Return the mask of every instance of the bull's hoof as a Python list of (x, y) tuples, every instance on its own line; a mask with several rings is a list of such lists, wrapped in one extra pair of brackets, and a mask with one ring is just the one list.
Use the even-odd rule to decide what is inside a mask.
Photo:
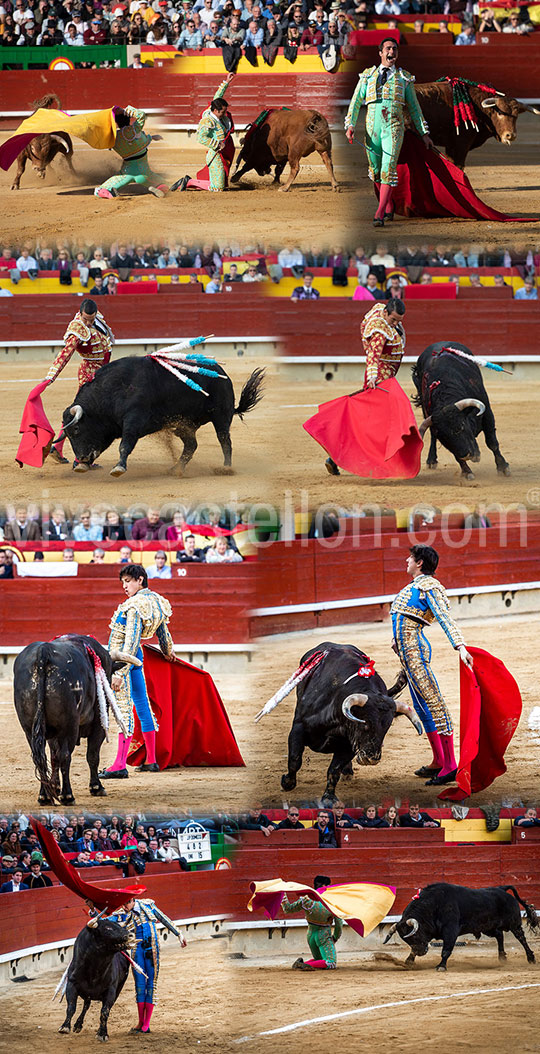
[(507, 956), (505, 952), (501, 952), (498, 957), (499, 959), (499, 961), (503, 961), (507, 960)]
[(111, 471), (110, 469), (110, 475), (114, 477), (118, 477), (127, 471), (126, 467), (122, 466), (121, 464), (117, 464)]
[(82, 1030), (83, 1025), (81, 1024), (75, 1024), (73, 1028), (73, 1032), (78, 1035)]
[(178, 478), (183, 478), (184, 474), (184, 471), (182, 466), (178, 464), (175, 464), (168, 469), (168, 474), (174, 476)]
[(79, 462), (74, 462), (73, 467), (73, 471), (79, 473), (87, 473), (90, 469), (90, 465)]
[(104, 787), (100, 784), (94, 786), (90, 785), (90, 793), (92, 796), (101, 797), (106, 796), (106, 791)]
[(339, 193), (341, 192), (341, 188), (338, 184), (334, 184), (331, 189), (332, 189), (333, 192)]
[(213, 473), (216, 475), (229, 476), (235, 475), (235, 471), (232, 467), (228, 466), (224, 466), (213, 469)]
[(437, 468), (438, 466), (438, 462), (429, 462), (428, 460), (427, 465), (428, 469), (433, 470)]
[(106, 1034), (104, 1035), (99, 1033), (99, 1032), (97, 1033), (96, 1034), (97, 1038), (102, 1042), (108, 1042), (109, 1038)]
[(72, 793), (71, 795), (61, 795), (60, 798), (60, 802), (65, 805), (73, 805), (75, 802), (75, 798)]
[(508, 464), (503, 467), (499, 468), (498, 469), (498, 473), (503, 475), (506, 476), (510, 476), (511, 474), (510, 466)]
[(469, 470), (469, 471), (462, 474), (462, 479), (469, 482), (475, 480), (475, 476), (473, 472)]
[(282, 789), (288, 791), (293, 790), (296, 786), (296, 777), (286, 774), (281, 777), (281, 785)]
[(445, 964), (441, 963), (436, 967), (437, 971), (447, 972), (447, 968)]
[(527, 958), (527, 962), (530, 964), (534, 964), (536, 963), (536, 959), (533, 953), (531, 953), (530, 956), (528, 954)]
[(52, 797), (39, 795), (38, 798), (38, 804), (43, 805), (52, 805), (54, 804), (54, 800)]
[(290, 187), (286, 186), (280, 186), (278, 192), (285, 193), (289, 191)]
[(334, 804), (338, 800), (336, 796), (332, 794), (325, 792), (321, 799), (321, 805), (325, 808), (333, 808)]
[(58, 1030), (59, 1033), (64, 1034), (69, 1034), (71, 1030), (69, 1025), (63, 1024)]

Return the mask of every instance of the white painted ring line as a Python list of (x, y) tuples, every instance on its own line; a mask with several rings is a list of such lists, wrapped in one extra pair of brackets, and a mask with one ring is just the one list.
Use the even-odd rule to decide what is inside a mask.
[(384, 1009), (401, 1007), (416, 1004), (441, 1001), (458, 998), (535, 988), (540, 988), (540, 982), (483, 989), (476, 989), (435, 996), (417, 997), (411, 999), (396, 1001), (348, 1010), (311, 1019), (307, 1019), (269, 1030), (262, 1031), (250, 1036), (243, 1036), (234, 1040), (235, 1044), (250, 1042), (264, 1036), (283, 1034), (314, 1025), (318, 1025), (350, 1017), (357, 1016)]

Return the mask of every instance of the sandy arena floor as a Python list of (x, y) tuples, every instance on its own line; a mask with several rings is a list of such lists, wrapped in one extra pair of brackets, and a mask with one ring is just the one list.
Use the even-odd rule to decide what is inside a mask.
[[(185, 810), (195, 812), (225, 809), (240, 810), (249, 804), (251, 784), (255, 776), (249, 765), (252, 748), (250, 744), (251, 731), (250, 722), (252, 707), (244, 687), (245, 679), (237, 674), (215, 674), (214, 680), (225, 704), (246, 767), (170, 769), (156, 775), (140, 774), (130, 769), (129, 780), (108, 782), (106, 798), (92, 798), (88, 789), (89, 778), (85, 742), (74, 750), (71, 769), (71, 782), (77, 805), (82, 809), (91, 809), (101, 805), (109, 810), (131, 811), (137, 801), (145, 808), (160, 811), (171, 811), (177, 816)], [(3, 679), (0, 683), (0, 738), (10, 749), (4, 752), (2, 767), (2, 809), (35, 810), (39, 785), (35, 779), (28, 745), (14, 709), (12, 682)], [(102, 767), (111, 764), (116, 754), (117, 733), (111, 727), (110, 742), (103, 745), (101, 753)]]
[[(359, 1049), (376, 1050), (378, 1054), (412, 1054), (473, 1050), (503, 1054), (514, 1048), (525, 1052), (538, 1051), (535, 1008), (540, 986), (540, 968), (527, 965), (523, 952), (511, 949), (506, 965), (499, 967), (495, 949), (455, 949), (446, 973), (436, 972), (437, 950), (433, 950), (410, 971), (400, 965), (406, 957), (406, 947), (393, 947), (390, 955), (363, 953), (341, 956), (337, 972), (320, 974), (291, 971), (291, 959), (246, 960), (234, 964), (243, 996), (235, 1008), (236, 1049), (263, 1054), (285, 1054), (292, 1049), (300, 1054), (326, 1054), (331, 1049), (348, 1054)], [(539, 940), (527, 938), (538, 952)], [(334, 1020), (324, 1021), (329, 1015), (338, 1015)]]
[[(193, 1054), (212, 1054), (218, 1050), (231, 1051), (228, 1017), (230, 996), (229, 985), (229, 972), (223, 961), (225, 941), (216, 939), (190, 941), (185, 950), (173, 945), (162, 948), (157, 1005), (152, 1019), (150, 1036), (130, 1035), (129, 1029), (138, 1021), (132, 977), (128, 977), (121, 995), (109, 1016), (109, 1051), (135, 1052), (162, 1049), (185, 1050)], [(63, 1049), (85, 1054), (101, 1049), (96, 1033), (99, 1022), (99, 1004), (93, 1003), (88, 1012), (82, 1032), (78, 1035), (56, 1035), (65, 1015), (65, 1002), (51, 1001), (61, 975), (61, 971), (51, 971), (32, 981), (0, 987), (0, 1013), (2, 1020), (2, 1035), (0, 1049), (21, 1051), (30, 1047), (46, 1052)], [(189, 975), (189, 988), (185, 981)]]
[[(540, 475), (535, 445), (530, 443), (530, 436), (538, 434), (538, 401), (540, 394), (540, 381), (518, 381), (508, 376), (486, 379), (486, 385), (495, 417), (501, 449), (511, 467), (511, 477), (498, 475), (493, 457), (480, 435), (481, 463), (472, 466), (476, 478), (471, 482), (462, 482), (460, 469), (452, 455), (438, 444), (439, 468), (430, 471), (426, 465), (429, 443), (429, 432), (424, 448), (421, 473), (413, 480), (364, 480), (346, 473), (331, 478), (324, 469), (325, 452), (302, 427), (303, 422), (316, 413), (318, 405), (352, 391), (362, 383), (363, 367), (358, 366), (358, 385), (351, 381), (288, 382), (283, 375), (272, 387), (272, 402), (279, 425), (279, 434), (289, 438), (272, 460), (272, 491), (280, 494), (292, 489), (296, 506), (307, 509), (334, 502), (342, 508), (369, 503), (392, 508), (398, 508), (426, 502), (441, 508), (455, 502), (470, 505), (479, 502), (517, 502), (540, 503)], [(406, 365), (400, 372), (399, 381), (411, 399), (416, 392)], [(416, 411), (418, 425), (421, 420), (421, 411)]]
[[(390, 625), (377, 623), (338, 627), (276, 637), (271, 641), (262, 641), (252, 660), (252, 675), (216, 675), (215, 680), (226, 707), (247, 767), (211, 769), (172, 769), (155, 776), (131, 773), (128, 781), (108, 783), (106, 799), (92, 799), (88, 791), (88, 774), (84, 745), (75, 749), (71, 773), (77, 808), (88, 809), (101, 802), (107, 810), (132, 811), (137, 800), (144, 809), (181, 811), (242, 810), (255, 800), (278, 806), (289, 797), (298, 802), (316, 802), (324, 789), (329, 758), (306, 751), (295, 792), (288, 796), (280, 788), (280, 776), (286, 769), (287, 739), (294, 711), (294, 694), (286, 698), (273, 713), (255, 726), (252, 718), (291, 673), (304, 652), (324, 640), (355, 643), (373, 657), (383, 678), (391, 684), (399, 666), (390, 649)], [(506, 755), (508, 770), (494, 785), (473, 798), (474, 805), (494, 801), (537, 801), (540, 773), (540, 740), (527, 730), (527, 717), (538, 701), (536, 651), (538, 634), (532, 616), (508, 615), (501, 617), (463, 621), (467, 642), (487, 649), (502, 659), (517, 679), (523, 696), (523, 717)], [(353, 779), (343, 779), (338, 786), (340, 794), (350, 806), (394, 797), (398, 800), (409, 801), (412, 789), (423, 807), (438, 804), (433, 790), (410, 775), (418, 765), (429, 761), (429, 748), (425, 737), (419, 738), (406, 718), (398, 719), (387, 734), (379, 766), (354, 769)], [(27, 743), (13, 708), (11, 682), (1, 680), (0, 685), (0, 739), (3, 743), (3, 809), (35, 810), (38, 790)], [(428, 632), (433, 646), (433, 666), (454, 720), (459, 727), (458, 664), (441, 630), (437, 626)], [(110, 764), (115, 754), (115, 736), (103, 747), (101, 761)]]
[[(71, 465), (61, 466), (48, 459), (42, 470), (29, 467), (20, 468), (14, 459), (18, 444), (18, 430), (25, 401), (30, 389), (46, 375), (48, 362), (4, 363), (0, 375), (0, 403), (4, 410), (0, 423), (0, 437), (3, 496), (15, 500), (53, 501), (73, 507), (80, 503), (108, 502), (126, 507), (135, 503), (160, 503), (180, 502), (190, 505), (212, 502), (225, 504), (232, 501), (246, 503), (268, 501), (267, 477), (270, 471), (273, 453), (268, 441), (275, 427), (272, 394), (272, 366), (268, 371), (264, 400), (242, 421), (234, 417), (231, 429), (234, 476), (216, 475), (223, 464), (222, 452), (212, 425), (206, 425), (198, 431), (199, 446), (183, 478), (170, 469), (181, 452), (181, 441), (172, 436), (172, 452), (165, 433), (143, 438), (130, 456), (127, 473), (117, 479), (108, 474), (118, 459), (118, 443), (113, 444), (99, 459), (100, 469), (83, 474), (73, 473)], [(60, 427), (63, 411), (73, 398), (77, 388), (77, 367), (71, 362), (46, 394), (44, 405), (50, 421)], [(237, 402), (243, 384), (254, 368), (268, 365), (260, 358), (227, 359), (225, 366), (233, 382)], [(72, 452), (66, 442), (65, 455), (69, 458)]]
[[(167, 239), (196, 244), (209, 239), (227, 245), (232, 239), (244, 247), (259, 242), (281, 248), (283, 239), (307, 244), (320, 239), (322, 231), (330, 244), (340, 243), (350, 226), (356, 197), (350, 166), (354, 163), (344, 140), (336, 146), (334, 161), (336, 177), (342, 186), (341, 195), (331, 190), (328, 174), (317, 153), (304, 160), (296, 182), (288, 194), (279, 193), (270, 176), (262, 177), (250, 172), (223, 197), (199, 192), (175, 193), (161, 200), (137, 188), (113, 201), (93, 197), (94, 187), (119, 170), (116, 157), (108, 152), (101, 154), (80, 142), (75, 142), (73, 164), (78, 174), (76, 183), (62, 159), (57, 158), (49, 168), (44, 183), (28, 165), (18, 192), (10, 190), (16, 168), (0, 173), (0, 208), (3, 218), (3, 238), (48, 242), (59, 236), (108, 244), (111, 240), (131, 238), (134, 230), (143, 242)], [(165, 142), (153, 145), (149, 154), (151, 167), (171, 182), (186, 173), (193, 175), (204, 165), (205, 151), (196, 145), (180, 149), (173, 135), (165, 133)], [(0, 138), (1, 143), (13, 133), (4, 133)]]
[[(506, 755), (508, 771), (489, 788), (470, 799), (473, 805), (494, 801), (537, 801), (540, 771), (540, 738), (534, 738), (527, 728), (528, 715), (538, 701), (536, 651), (538, 634), (534, 618), (522, 615), (507, 615), (501, 618), (467, 619), (461, 623), (467, 644), (484, 648), (501, 659), (517, 679), (523, 698), (523, 716)], [(375, 660), (379, 672), (389, 686), (399, 671), (398, 659), (391, 653), (391, 625), (378, 623), (326, 628), (281, 636), (261, 641), (253, 671), (253, 685), (251, 691), (253, 717), (293, 672), (305, 652), (326, 640), (341, 643), (354, 643)], [(412, 792), (423, 807), (438, 804), (434, 790), (412, 774), (419, 765), (429, 763), (431, 755), (426, 736), (419, 737), (407, 719), (400, 716), (386, 735), (381, 763), (373, 767), (360, 767), (354, 763), (354, 777), (340, 780), (337, 791), (349, 806), (360, 806), (394, 797), (398, 800), (410, 800)], [(294, 713), (295, 693), (279, 703), (277, 708), (252, 728), (249, 756), (255, 774), (258, 799), (268, 805), (289, 799), (298, 803), (318, 801), (324, 789), (330, 757), (305, 751), (303, 767), (298, 774), (296, 790), (288, 795), (280, 789), (281, 774), (287, 771), (287, 740)], [(456, 726), (459, 731), (459, 680), (458, 661), (441, 629), (437, 625), (428, 631), (433, 650), (432, 665)], [(400, 698), (409, 701), (407, 690)], [(456, 753), (460, 736), (456, 733)]]
[[(284, 375), (276, 376), (275, 367), (258, 358), (229, 361), (226, 365), (237, 394), (253, 367), (269, 365), (264, 400), (241, 422), (235, 418), (231, 430), (235, 476), (215, 475), (222, 464), (221, 451), (211, 424), (198, 432), (199, 447), (183, 478), (169, 472), (181, 443), (173, 436), (174, 458), (163, 435), (141, 439), (128, 461), (128, 472), (118, 479), (108, 475), (117, 460), (118, 444), (114, 444), (98, 459), (102, 468), (82, 475), (48, 460), (41, 470), (26, 467), (20, 470), (14, 459), (18, 443), (18, 429), (27, 393), (46, 373), (48, 362), (5, 363), (0, 374), (0, 401), (5, 410), (0, 420), (0, 441), (3, 494), (12, 501), (59, 502), (73, 508), (86, 503), (106, 502), (125, 507), (142, 502), (164, 504), (176, 501), (192, 505), (201, 502), (272, 502), (282, 506), (286, 492), (296, 507), (306, 509), (333, 502), (344, 509), (368, 503), (393, 508), (427, 502), (441, 508), (453, 503), (520, 502), (540, 505), (540, 479), (536, 447), (529, 439), (538, 432), (538, 406), (540, 381), (517, 381), (510, 377), (488, 379), (488, 390), (495, 415), (500, 446), (511, 467), (511, 477), (498, 476), (492, 456), (481, 436), (482, 461), (474, 467), (475, 481), (462, 483), (459, 467), (451, 455), (439, 446), (439, 468), (434, 471), (426, 469), (427, 447), (419, 476), (411, 481), (363, 480), (345, 473), (339, 477), (329, 477), (324, 467), (325, 453), (302, 427), (302, 423), (315, 413), (318, 404), (353, 390), (354, 382), (288, 381)], [(58, 423), (76, 388), (76, 368), (70, 364), (45, 396), (45, 408), (50, 420)], [(410, 398), (414, 393), (407, 366), (400, 380)], [(66, 457), (71, 452), (66, 442)]]
[[(503, 246), (526, 243), (536, 245), (540, 236), (540, 184), (538, 176), (538, 118), (530, 113), (519, 116), (517, 140), (508, 147), (493, 139), (469, 154), (465, 171), (477, 196), (490, 207), (516, 217), (537, 217), (536, 222), (508, 222), (474, 221), (455, 218), (437, 219), (409, 219), (398, 216), (381, 231), (377, 230), (377, 240), (419, 245), (428, 240), (430, 244), (457, 244), (465, 242), (475, 243), (488, 241)], [(376, 199), (368, 176), (363, 144), (363, 131), (359, 122), (354, 152), (358, 169), (359, 191), (355, 198), (359, 227), (362, 234), (370, 228), (376, 205)]]

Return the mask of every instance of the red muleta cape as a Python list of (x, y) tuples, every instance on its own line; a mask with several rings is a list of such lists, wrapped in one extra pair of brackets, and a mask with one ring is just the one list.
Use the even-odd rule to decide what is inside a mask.
[(41, 469), (48, 454), (55, 433), (44, 411), (41, 395), (50, 382), (42, 381), (30, 392), (25, 405), (19, 430), (22, 435), (15, 459), (21, 468), (24, 464)]
[[(150, 701), (159, 726), (156, 736), (156, 756), (160, 769), (178, 766), (244, 766), (225, 707), (210, 674), (189, 663), (177, 658), (172, 662), (166, 661), (156, 646), (144, 644), (144, 672)], [(134, 747), (128, 757), (128, 765), (139, 765), (145, 761), (146, 753), (139, 721), (135, 712)]]
[(522, 709), (522, 701), (519, 688), (514, 678), (501, 661), (482, 648), (468, 647), (474, 661), (474, 667), (472, 671), (460, 661), (460, 755), (456, 780), (457, 788), (447, 788), (437, 796), (441, 799), (459, 801), (490, 786), (496, 778), (507, 770), (504, 755), (518, 725)]
[(58, 844), (52, 836), (51, 832), (38, 821), (31, 817), (30, 822), (38, 838), (44, 854), (52, 870), (61, 883), (78, 896), (85, 900), (89, 900), (100, 910), (107, 909), (111, 911), (119, 908), (133, 897), (141, 896), (146, 891), (146, 887), (109, 888), (95, 885), (84, 880), (80, 871), (76, 870), (66, 859)]
[(360, 477), (381, 479), (388, 478), (414, 478), (420, 471), (423, 442), (418, 431), (411, 404), (405, 393), (395, 378), (383, 380), (375, 389), (368, 389), (335, 399), (320, 406), (318, 413), (304, 423), (303, 427), (327, 452), (339, 467)]
[(476, 195), (465, 173), (437, 150), (427, 148), (419, 137), (410, 131), (406, 131), (397, 166), (398, 184), (393, 193), (394, 210), (400, 215), (408, 217), (435, 218), (449, 217), (500, 222), (539, 222), (539, 217), (524, 217), (505, 214), (489, 207)]

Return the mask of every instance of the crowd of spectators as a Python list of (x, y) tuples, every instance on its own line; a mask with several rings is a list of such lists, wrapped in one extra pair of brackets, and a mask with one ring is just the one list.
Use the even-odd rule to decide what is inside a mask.
[[(4, 245), (0, 250), (0, 278), (9, 277), (16, 285), (23, 275), (33, 280), (52, 272), (58, 275), (60, 283), (68, 287), (73, 284), (73, 277), (77, 276), (81, 284), (92, 297), (117, 295), (119, 281), (142, 280), (157, 280), (158, 276), (170, 272), (171, 285), (179, 285), (183, 271), (192, 285), (205, 284), (205, 293), (216, 293), (232, 283), (260, 283), (269, 277), (264, 251), (254, 246), (225, 246), (221, 248), (209, 243), (190, 247), (179, 242), (168, 245), (136, 244), (131, 245), (117, 244), (107, 247), (95, 246), (77, 247), (33, 245), (28, 243), (23, 245)], [(201, 281), (205, 276), (211, 279), (206, 284)], [(11, 295), (5, 290), (0, 290), (0, 295)]]
[[(306, 251), (291, 243), (278, 250), (265, 246), (220, 246), (209, 243), (191, 247), (175, 242), (168, 245), (116, 244), (106, 248), (95, 246), (80, 247), (4, 246), (0, 251), (0, 278), (8, 277), (16, 284), (24, 273), (33, 278), (54, 271), (62, 284), (69, 285), (75, 272), (92, 297), (116, 295), (119, 281), (157, 280), (158, 276), (170, 275), (167, 289), (178, 285), (185, 274), (193, 285), (202, 284), (206, 294), (218, 293), (236, 283), (263, 283), (270, 280), (278, 285), (288, 272), (299, 281), (291, 296), (292, 300), (317, 300), (321, 296), (316, 269), (324, 268), (331, 272), (332, 286), (353, 289), (353, 299), (376, 300), (402, 297), (405, 286), (433, 284), (433, 270), (448, 271), (448, 280), (459, 284), (465, 272), (470, 285), (480, 289), (491, 286), (510, 287), (517, 300), (538, 299), (537, 276), (540, 272), (540, 246), (501, 248), (489, 245), (464, 245), (454, 249), (446, 245), (398, 246), (391, 252), (386, 244), (351, 249), (340, 245), (327, 249), (317, 245)], [(515, 269), (524, 284), (516, 289), (508, 274), (494, 273), (492, 280), (478, 273), (481, 267), (498, 271)], [(0, 295), (12, 295), (7, 288), (0, 288)], [(451, 273), (457, 267), (462, 275)]]
[[(191, 868), (180, 852), (179, 833), (193, 821), (188, 815), (177, 818), (158, 816), (153, 823), (137, 815), (115, 816), (77, 814), (69, 815), (56, 814), (39, 817), (75, 868), (82, 869), (106, 866), (120, 871), (124, 876), (144, 874), (148, 863), (172, 864), (185, 871)], [(1, 871), (0, 892), (51, 887), (50, 866), (43, 854), (40, 843), (26, 816), (0, 817), (0, 861)], [(217, 815), (196, 820), (209, 833), (211, 842), (223, 833), (230, 842), (238, 828), (237, 821)]]
[[(93, 549), (90, 564), (105, 564), (107, 550), (115, 543), (126, 543), (113, 550), (113, 562), (120, 564), (137, 560), (141, 546), (133, 547), (130, 542), (168, 542), (167, 549), (156, 551), (153, 564), (147, 570), (148, 578), (172, 578), (171, 561), (181, 563), (239, 563), (243, 559), (232, 531), (235, 526), (248, 524), (249, 513), (248, 509), (205, 505), (191, 509), (178, 506), (166, 509), (149, 508), (145, 514), (140, 510), (125, 516), (115, 509), (98, 507), (81, 509), (71, 515), (64, 507), (56, 506), (43, 515), (37, 507), (28, 507), (21, 504), (0, 514), (0, 541), (7, 544), (0, 552), (0, 579), (13, 578), (13, 560), (17, 561), (16, 548), (20, 542), (64, 543), (58, 553), (58, 561), (67, 562), (76, 561), (76, 551), (71, 542), (103, 543)], [(44, 560), (43, 549), (35, 549), (34, 561)]]
[[(330, 269), (333, 286), (350, 287), (355, 284), (353, 299), (370, 301), (404, 297), (403, 290), (409, 285), (428, 285), (433, 283), (433, 269), (443, 271), (448, 270), (448, 280), (459, 285), (461, 276), (452, 272), (456, 269), (466, 272), (470, 285), (479, 289), (495, 286), (512, 288), (515, 300), (538, 299), (537, 276), (540, 272), (540, 251), (539, 247), (503, 249), (492, 246), (463, 246), (454, 250), (447, 246), (412, 246), (400, 245), (391, 252), (386, 244), (379, 244), (372, 248), (360, 246), (353, 251), (338, 245), (329, 252), (315, 245), (308, 253), (291, 244), (278, 251), (276, 263), (267, 263), (268, 271), (272, 281), (279, 283), (287, 270), (303, 283), (294, 288), (290, 298), (294, 301), (319, 299), (318, 278), (312, 271), (317, 268)], [(495, 272), (492, 282), (478, 272), (480, 268), (499, 270), (515, 268), (524, 284), (515, 290), (507, 275)]]
[[(426, 14), (440, 16), (440, 21), (428, 22), (415, 17), (412, 31), (419, 34), (428, 31), (445, 34), (458, 45), (474, 45), (478, 37), (488, 33), (528, 34), (536, 31), (537, 14), (534, 7), (521, 6), (516, 10), (481, 8), (471, 0), (292, 0), (161, 0), (2, 0), (0, 7), (0, 43), (4, 46), (66, 46), (71, 48), (100, 45), (166, 45), (180, 51), (221, 50), (226, 68), (234, 70), (242, 54), (255, 65), (258, 54), (271, 66), (279, 48), (292, 64), (302, 52), (315, 48), (325, 60), (325, 68), (332, 68), (329, 58), (351, 57), (358, 33), (374, 27), (375, 20), (387, 19), (388, 28), (411, 30), (397, 21), (400, 16)], [(144, 68), (145, 54), (137, 53), (131, 64), (133, 68)], [(448, 18), (459, 22), (460, 33), (452, 33)]]
[(320, 808), (316, 820), (303, 822), (300, 818), (300, 808), (291, 804), (287, 809), (286, 815), (282, 820), (270, 819), (262, 810), (262, 806), (256, 805), (241, 818), (239, 826), (241, 830), (260, 830), (268, 839), (276, 830), (302, 830), (317, 829), (319, 847), (337, 848), (339, 844), (337, 833), (338, 829), (349, 829), (362, 830), (366, 829), (411, 828), (438, 828), (442, 824), (428, 813), (420, 810), (419, 804), (410, 804), (408, 812), (400, 815), (396, 806), (392, 804), (384, 811), (375, 804), (370, 804), (362, 809), (360, 816), (353, 816), (346, 812), (345, 804), (341, 801), (337, 801), (332, 808)]

